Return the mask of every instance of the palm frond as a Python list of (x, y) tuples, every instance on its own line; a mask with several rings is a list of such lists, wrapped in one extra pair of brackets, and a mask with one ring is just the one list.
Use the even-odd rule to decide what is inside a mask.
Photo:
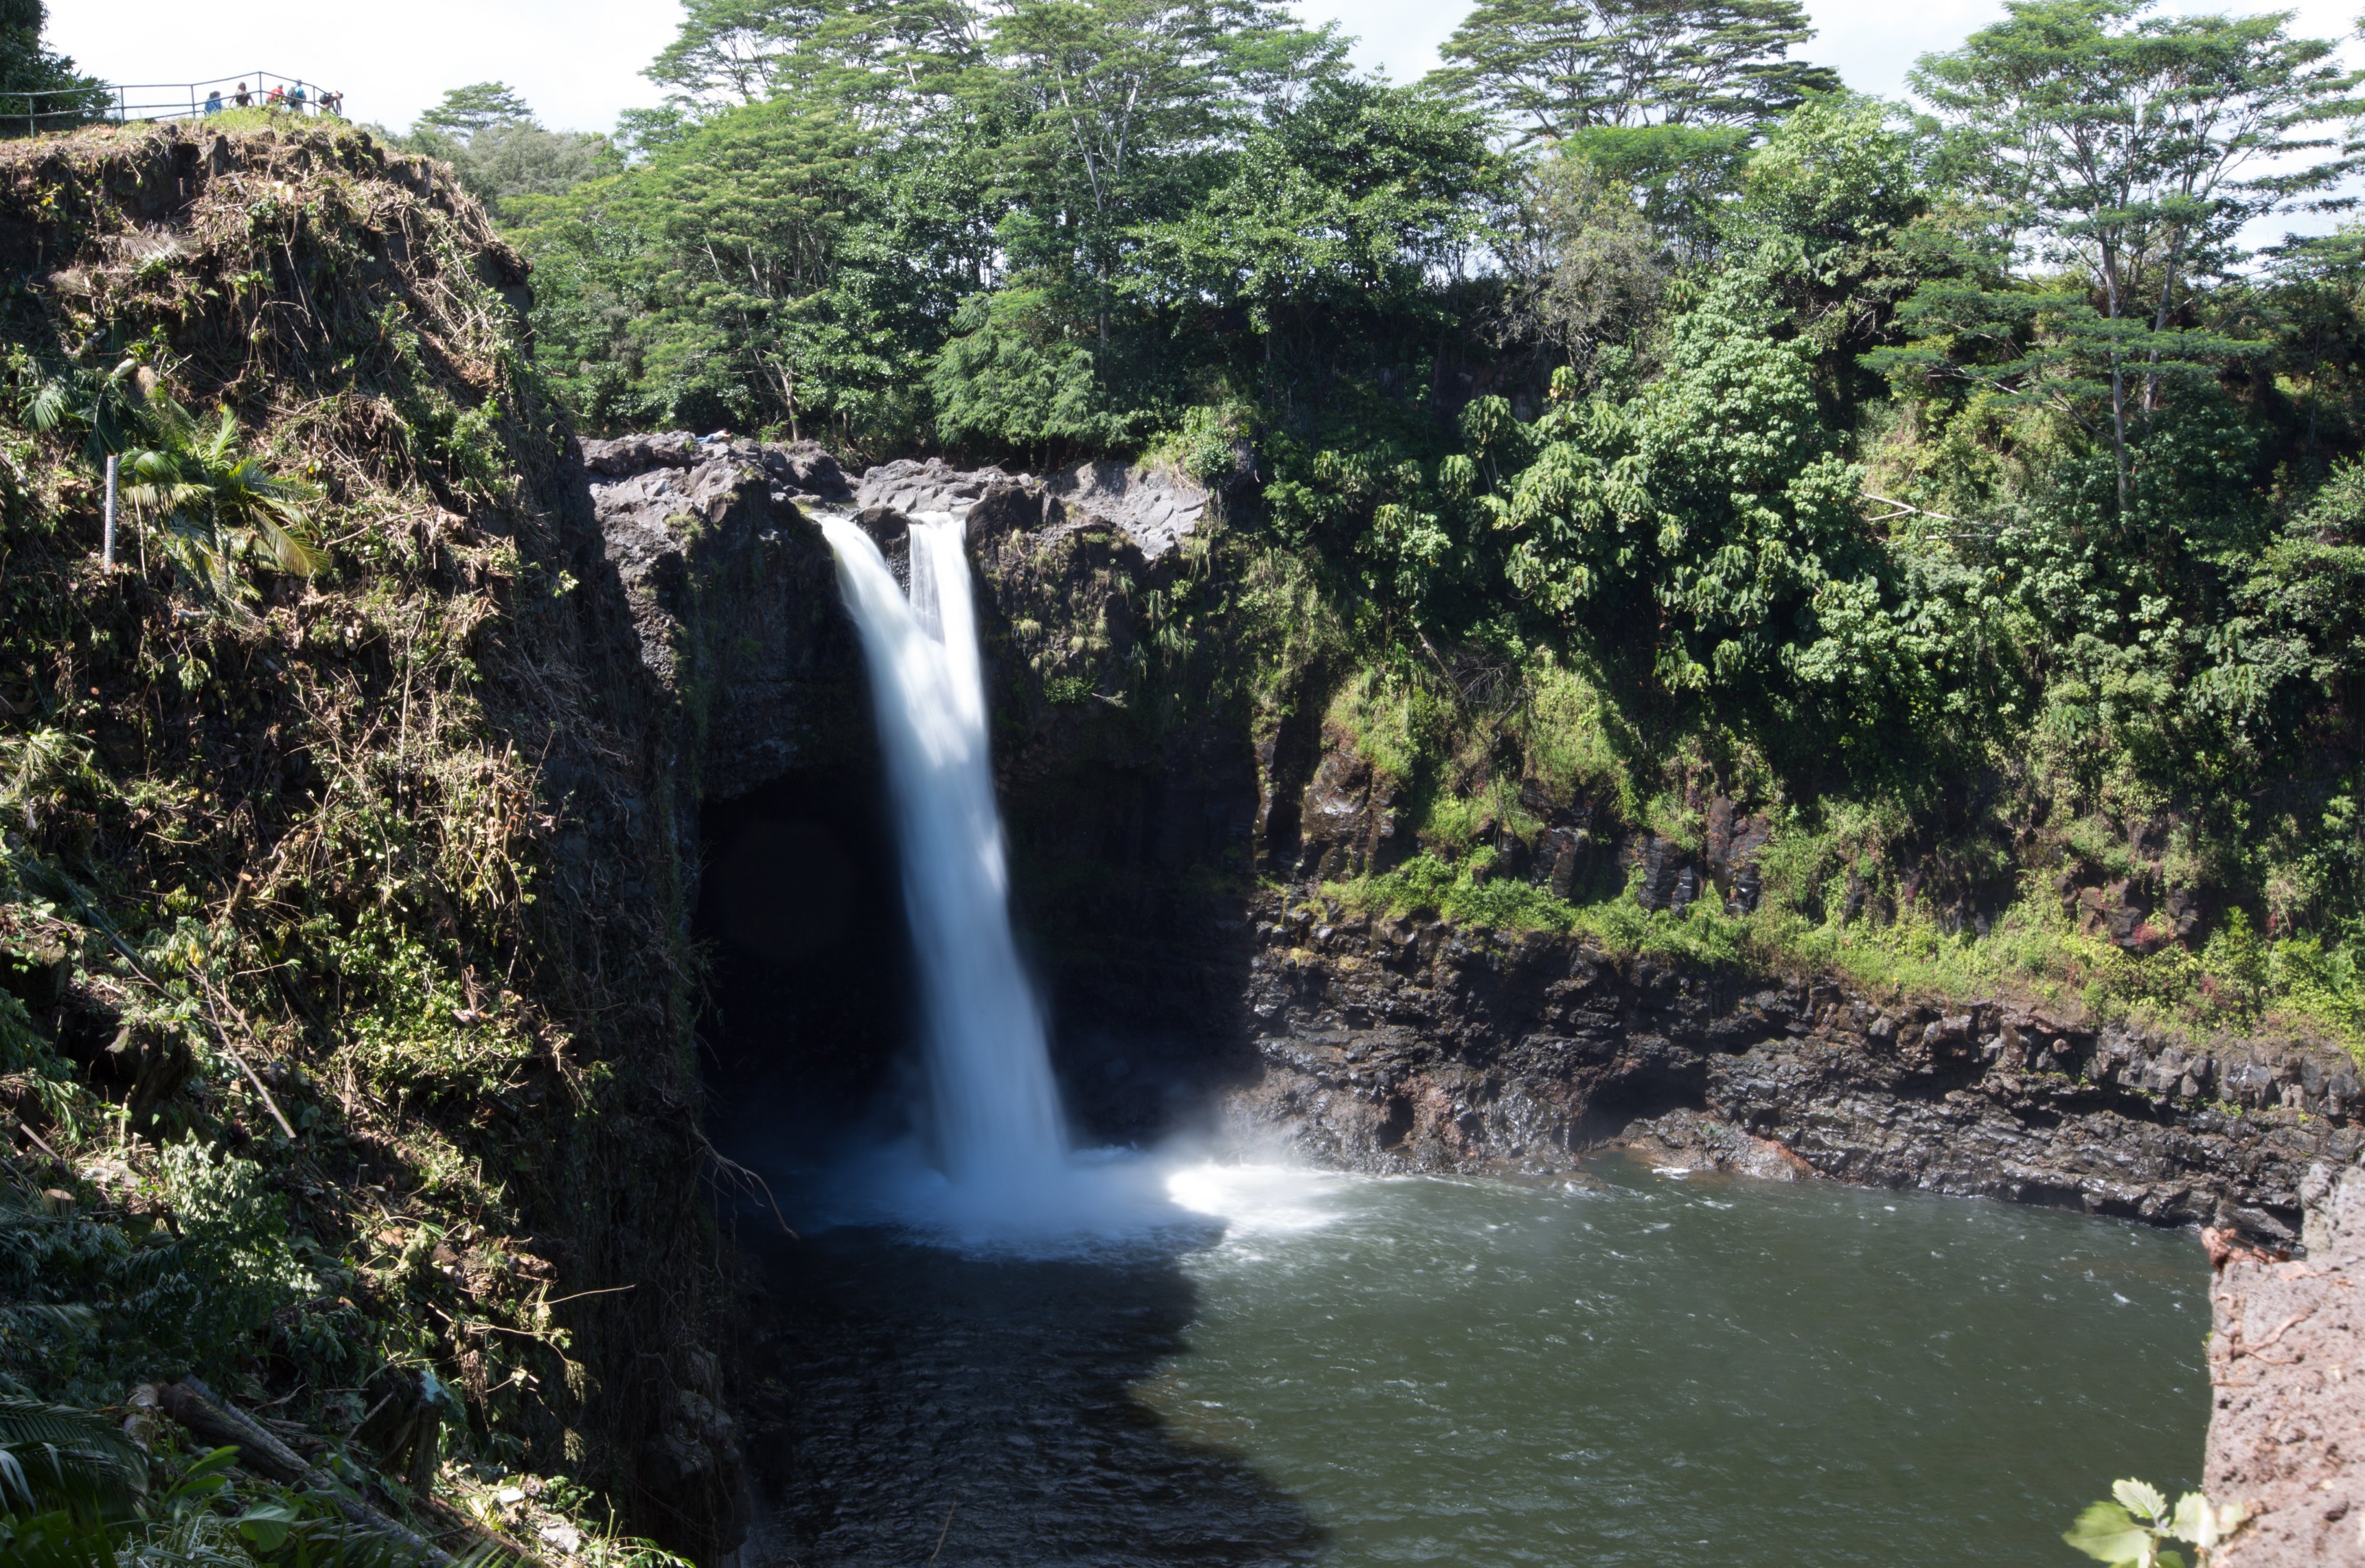
[(321, 561), (318, 552), (291, 530), (274, 519), (265, 511), (255, 513), (254, 531), (279, 569), (294, 574), (308, 577), (319, 570)]
[(71, 385), (62, 379), (51, 379), (40, 384), (27, 408), (28, 421), (35, 431), (45, 432), (54, 429), (70, 417), (73, 411)]
[(168, 394), (159, 390), (149, 394), (140, 406), (142, 422), (151, 430), (162, 446), (177, 454), (196, 454), (196, 420), (189, 410)]
[(226, 406), (220, 411), (220, 418), (214, 435), (203, 453), (208, 464), (219, 464), (231, 449), (239, 433), (239, 424), (235, 413)]
[(146, 1456), (127, 1436), (95, 1412), (25, 1399), (0, 1399), (0, 1500), (13, 1494), (30, 1506), (44, 1501), (85, 1502), (123, 1502), (145, 1491), (147, 1484)]
[(96, 1313), (87, 1305), (28, 1303), (0, 1305), (0, 1341), (26, 1334), (35, 1327), (68, 1331), (77, 1331), (91, 1327), (96, 1321)]

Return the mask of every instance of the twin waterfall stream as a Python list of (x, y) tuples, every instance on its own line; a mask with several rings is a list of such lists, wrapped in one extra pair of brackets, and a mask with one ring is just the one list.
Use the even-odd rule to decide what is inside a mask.
[(989, 722), (962, 521), (950, 517), (923, 518), (911, 525), (908, 599), (870, 536), (850, 520), (821, 519), (868, 658), (920, 983), (930, 1133), (945, 1177), (978, 1220), (1027, 1202), (1059, 1182), (1067, 1161), (1067, 1140), (1039, 1009), (1021, 966), (1008, 916), (1008, 877), (989, 752)]

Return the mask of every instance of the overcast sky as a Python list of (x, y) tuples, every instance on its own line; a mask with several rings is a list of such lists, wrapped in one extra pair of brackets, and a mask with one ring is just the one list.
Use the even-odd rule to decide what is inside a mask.
[[(680, 12), (669, 0), (406, 0), (396, 6), (296, 0), (50, 0), (50, 40), (88, 72), (115, 83), (177, 83), (263, 70), (344, 90), (351, 117), (401, 128), (454, 85), (491, 79), (516, 85), (546, 123), (563, 129), (606, 129), (622, 108), (655, 102), (656, 92), (638, 73), (674, 33)], [(1997, 0), (1807, 0), (1820, 35), (1804, 55), (1838, 68), (1850, 86), (1887, 95), (1902, 94), (1905, 72), (1920, 54), (1952, 45), (2003, 11)], [(1409, 81), (1436, 64), (1436, 50), (1468, 8), (1457, 0), (1299, 0), (1308, 20), (1335, 19), (1358, 40), (1357, 62)], [(2300, 26), (2321, 36), (2341, 37), (2352, 23), (2359, 0), (2300, 0)], [(2270, 6), (2230, 0), (2219, 8), (2255, 13)]]

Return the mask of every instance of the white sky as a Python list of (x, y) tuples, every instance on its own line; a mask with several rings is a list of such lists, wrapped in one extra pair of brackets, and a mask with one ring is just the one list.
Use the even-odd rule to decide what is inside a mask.
[[(50, 40), (86, 71), (115, 83), (181, 82), (266, 70), (344, 90), (350, 117), (401, 128), (452, 86), (489, 79), (513, 84), (547, 124), (562, 129), (606, 129), (622, 108), (655, 103), (657, 92), (638, 73), (675, 32), (680, 12), (671, 0), (408, 0), (394, 6), (329, 0), (50, 0)], [(2002, 13), (2001, 0), (1807, 0), (1821, 34), (1803, 55), (1839, 69), (1851, 87), (1887, 95), (1902, 95), (1905, 71), (1922, 53), (1946, 48)], [(1436, 64), (1436, 50), (1468, 9), (1462, 0), (1298, 0), (1310, 20), (1335, 19), (1360, 40), (1354, 58), (1405, 81)], [(2296, 0), (2300, 27), (2320, 37), (2341, 37), (2353, 24), (2358, 0)], [(2226, 0), (2215, 6), (2171, 2), (2174, 9), (2268, 10), (2255, 0)]]

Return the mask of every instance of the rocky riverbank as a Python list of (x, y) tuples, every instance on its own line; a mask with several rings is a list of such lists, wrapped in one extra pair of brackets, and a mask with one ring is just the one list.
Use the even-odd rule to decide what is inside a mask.
[(1249, 989), (1261, 1071), (1225, 1099), (1227, 1123), (1241, 1141), (1278, 1141), (1313, 1159), (1368, 1170), (1552, 1169), (1604, 1140), (1626, 1140), (1665, 1160), (2055, 1204), (2158, 1223), (2228, 1225), (2285, 1244), (2298, 1241), (2302, 1184), (2312, 1164), (2357, 1159), (2365, 1092), (2345, 1053), (2303, 1042), (2218, 1041), (2204, 1048), (2119, 1025), (2090, 1025), (2006, 1000), (1937, 1001), (1864, 996), (1832, 980), (1688, 973), (1645, 957), (1613, 955), (1581, 937), (1474, 931), (1436, 922), (1327, 919), (1319, 902), (1272, 895), (1254, 911), (1260, 944)]

